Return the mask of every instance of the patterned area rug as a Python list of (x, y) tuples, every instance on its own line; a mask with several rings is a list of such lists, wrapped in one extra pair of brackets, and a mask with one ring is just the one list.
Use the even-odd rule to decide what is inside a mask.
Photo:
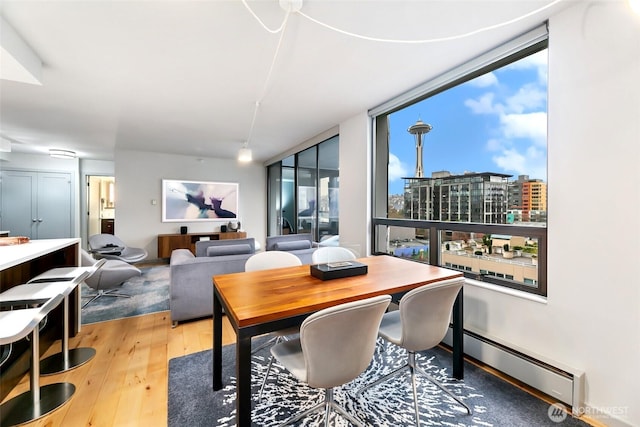
[[(549, 413), (557, 414), (550, 405), (469, 363), (465, 363), (465, 378), (462, 382), (451, 378), (451, 354), (445, 350), (438, 348), (417, 355), (418, 364), (471, 407), (474, 415), (467, 415), (466, 410), (423, 377), (418, 384), (421, 425), (426, 426), (588, 426), (583, 422), (568, 416), (563, 420), (551, 419)], [(210, 350), (169, 360), (169, 394), (168, 427), (195, 426), (231, 427), (235, 425), (235, 345), (223, 346), (223, 390), (212, 391), (212, 355)], [(408, 374), (381, 384), (356, 397), (356, 390), (401, 365), (406, 359), (405, 351), (393, 345), (386, 345), (386, 351), (377, 351), (368, 370), (352, 382), (335, 390), (335, 399), (367, 426), (398, 426), (415, 425), (411, 387)], [(257, 392), (266, 369), (268, 349), (254, 355), (252, 362), (253, 407), (252, 420), (254, 425), (264, 427), (275, 426), (322, 400), (324, 393), (300, 383), (280, 366), (274, 363), (261, 401), (257, 401)], [(317, 426), (322, 424), (322, 414), (319, 413), (295, 424), (301, 426)], [(332, 426), (350, 426), (348, 422), (340, 416), (332, 415)], [(378, 350), (384, 347), (380, 341)]]
[[(170, 269), (167, 265), (140, 268), (142, 274), (125, 282), (117, 292), (123, 294), (130, 295), (130, 298), (103, 296), (92, 302), (82, 309), (82, 324), (87, 324), (147, 314), (155, 312), (169, 310), (169, 277)], [(94, 290), (83, 284), (81, 290), (83, 304), (88, 300), (88, 296), (96, 294)]]

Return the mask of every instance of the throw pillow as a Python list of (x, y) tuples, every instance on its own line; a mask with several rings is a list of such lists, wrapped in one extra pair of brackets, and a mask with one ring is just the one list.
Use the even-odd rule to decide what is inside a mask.
[(283, 241), (275, 243), (274, 248), (275, 250), (286, 251), (309, 249), (311, 248), (311, 242), (307, 240), (299, 240), (295, 241)]
[(248, 244), (234, 244), (232, 245), (211, 246), (207, 248), (206, 253), (207, 256), (237, 255), (238, 254), (251, 254), (251, 246)]

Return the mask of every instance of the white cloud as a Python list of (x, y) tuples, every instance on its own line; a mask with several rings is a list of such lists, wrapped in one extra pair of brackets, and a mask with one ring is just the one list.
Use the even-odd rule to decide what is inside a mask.
[(491, 86), (495, 86), (499, 83), (497, 77), (494, 72), (489, 72), (474, 79), (468, 82), (469, 85), (482, 88)]
[(505, 171), (514, 171), (518, 173), (518, 174), (522, 174), (525, 169), (526, 162), (526, 158), (514, 149), (510, 149), (508, 150), (504, 150), (500, 156), (495, 156), (492, 158), (495, 164)]
[(528, 175), (528, 177), (546, 180), (546, 158), (543, 152), (533, 147), (529, 147), (523, 155), (514, 148), (505, 150), (499, 155), (493, 157), (492, 160), (503, 172), (515, 175)]
[[(487, 118), (492, 124), (493, 131), (485, 145), (486, 152), (491, 153), (493, 163), (502, 172), (514, 175), (528, 175), (535, 178), (546, 179), (547, 114), (546, 110), (547, 94), (546, 90), (547, 54), (546, 50), (513, 63), (502, 69), (468, 82), (473, 86), (490, 88), (491, 89), (475, 98), (465, 99), (464, 104), (473, 114), (495, 116), (496, 123), (491, 116)], [(533, 70), (537, 72), (538, 81), (533, 81), (527, 84), (514, 87), (508, 84), (508, 76), (500, 73), (509, 69)]]
[(504, 103), (498, 101), (495, 92), (487, 92), (475, 99), (468, 99), (464, 101), (464, 105), (470, 109), (475, 114), (497, 114), (522, 113), (529, 111), (543, 110), (546, 102), (546, 93), (535, 85), (526, 85), (518, 89), (516, 93), (504, 100)]
[(397, 156), (389, 152), (388, 177), (388, 181), (391, 182), (400, 179), (404, 177), (408, 177), (409, 175), (408, 171), (405, 165), (401, 163), (401, 162)]
[(474, 114), (493, 114), (497, 113), (497, 105), (494, 105), (494, 100), (495, 96), (493, 92), (489, 92), (484, 94), (478, 99), (468, 99), (464, 101), (464, 105), (471, 109)]
[(528, 175), (534, 178), (546, 179), (546, 113), (533, 113), (529, 114), (506, 114), (500, 116), (500, 137), (487, 140), (486, 149), (497, 154), (491, 158), (494, 163), (502, 172), (516, 175)]
[(543, 160), (547, 160), (546, 159), (545, 151), (538, 148), (534, 146), (531, 146), (527, 148), (526, 154), (529, 159), (537, 161)]
[(527, 111), (538, 110), (546, 104), (546, 93), (538, 87), (534, 85), (526, 85), (519, 88), (517, 93), (507, 99), (506, 102), (507, 107), (506, 111), (510, 112), (521, 113)]
[(516, 138), (527, 138), (531, 140), (536, 144), (542, 146), (546, 146), (547, 122), (547, 114), (544, 112), (535, 112), (537, 113), (519, 114), (507, 114), (500, 116), (501, 132), (505, 138), (509, 139)]
[(497, 151), (501, 150), (503, 146), (502, 142), (498, 139), (491, 139), (487, 141), (486, 145), (486, 149), (489, 151)]

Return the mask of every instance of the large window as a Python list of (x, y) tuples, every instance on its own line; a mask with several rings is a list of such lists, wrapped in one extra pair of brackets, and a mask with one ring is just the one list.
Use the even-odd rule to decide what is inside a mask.
[(541, 27), (462, 66), (372, 111), (375, 129), (375, 145), (374, 250), (458, 270), (468, 277), (546, 296), (547, 146), (547, 31)]
[(339, 138), (336, 136), (285, 158), (281, 161), (268, 166), (269, 197), (269, 224), (268, 235), (273, 235), (293, 233), (311, 233), (317, 242), (338, 236), (339, 158)]

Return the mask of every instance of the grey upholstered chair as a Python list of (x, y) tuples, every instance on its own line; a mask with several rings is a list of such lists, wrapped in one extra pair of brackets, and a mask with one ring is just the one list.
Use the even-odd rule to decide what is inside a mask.
[(348, 261), (355, 260), (356, 258), (355, 254), (347, 248), (336, 246), (327, 246), (318, 248), (312, 255), (312, 264), (322, 264), (334, 262)]
[(321, 388), (325, 390), (324, 401), (295, 416), (282, 425), (289, 425), (318, 410), (325, 408), (325, 425), (328, 425), (331, 408), (355, 425), (360, 426), (364, 425), (334, 401), (333, 388), (349, 382), (356, 378), (369, 366), (375, 349), (377, 334), (381, 319), (391, 300), (391, 296), (383, 295), (362, 300), (342, 304), (316, 312), (304, 320), (301, 326), (299, 339), (281, 342), (271, 348), (271, 353), (294, 377), (314, 388)]
[[(264, 270), (276, 268), (290, 267), (302, 265), (301, 259), (292, 253), (281, 251), (270, 251), (257, 253), (249, 258), (245, 264), (245, 272)], [(254, 350), (254, 353), (270, 345), (278, 343), (287, 336), (297, 334), (299, 331), (297, 327), (293, 327), (282, 330), (271, 332), (272, 338), (265, 343)], [(259, 395), (260, 400), (263, 390), (269, 375), (273, 362), (273, 357), (270, 357), (267, 369), (260, 388)]]
[(129, 263), (133, 263), (142, 261), (148, 256), (148, 252), (142, 248), (136, 248), (127, 246), (123, 241), (114, 235), (108, 234), (96, 234), (98, 235), (93, 235), (88, 238), (88, 243), (92, 253), (98, 258), (103, 258), (123, 261)]
[(399, 310), (389, 312), (384, 315), (378, 334), (382, 338), (407, 350), (408, 360), (406, 364), (359, 390), (357, 395), (370, 388), (377, 385), (390, 378), (400, 374), (407, 368), (410, 372), (413, 394), (416, 425), (420, 426), (419, 415), (419, 408), (417, 397), (416, 372), (424, 376), (465, 408), (468, 414), (472, 413), (471, 409), (460, 399), (417, 365), (415, 359), (415, 353), (435, 347), (441, 342), (447, 331), (454, 302), (464, 282), (464, 278), (456, 278), (434, 284), (424, 285), (409, 292), (400, 299)]
[[(103, 296), (118, 297), (130, 297), (129, 295), (118, 293), (118, 288), (127, 280), (133, 277), (141, 275), (141, 271), (134, 266), (126, 262), (112, 259), (107, 259), (102, 266), (95, 271), (92, 275), (85, 280), (86, 285), (98, 292), (94, 295), (85, 296), (90, 298), (83, 306), (83, 308), (92, 302)], [(81, 249), (81, 265), (87, 267), (91, 266), (98, 262), (87, 252)]]

